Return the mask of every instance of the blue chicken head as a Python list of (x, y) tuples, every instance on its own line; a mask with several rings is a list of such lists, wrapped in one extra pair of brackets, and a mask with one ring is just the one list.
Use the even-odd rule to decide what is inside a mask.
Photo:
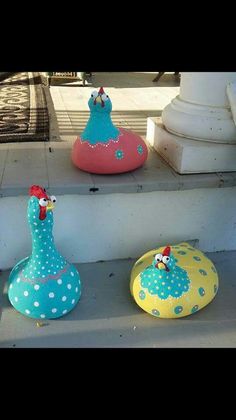
[(88, 103), (91, 113), (95, 113), (104, 114), (110, 113), (112, 110), (112, 105), (111, 101), (109, 97), (104, 91), (102, 87), (101, 87), (99, 91), (93, 91), (89, 100)]
[(176, 260), (174, 256), (171, 252), (171, 247), (169, 246), (167, 246), (162, 252), (155, 255), (152, 264), (156, 269), (160, 270), (164, 270), (168, 272), (174, 269), (176, 262)]
[(28, 220), (30, 225), (33, 230), (37, 230), (45, 220), (50, 221), (49, 223), (53, 224), (53, 218), (52, 211), (56, 202), (56, 196), (50, 196), (47, 194), (45, 189), (37, 185), (32, 185), (29, 191), (30, 198), (28, 202)]

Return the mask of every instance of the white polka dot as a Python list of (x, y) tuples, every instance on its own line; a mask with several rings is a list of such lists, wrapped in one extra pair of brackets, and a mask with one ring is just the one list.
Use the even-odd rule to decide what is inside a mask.
[(24, 296), (28, 296), (29, 295), (28, 291), (24, 291)]
[(162, 282), (162, 285), (165, 285), (165, 282)]
[(75, 299), (73, 299), (72, 302), (73, 305), (75, 303)]
[(67, 283), (67, 288), (70, 289), (72, 288), (70, 287), (72, 287), (70, 283), (68, 285)]
[(30, 314), (30, 311), (27, 309), (25, 310), (26, 314)]
[(18, 301), (18, 297), (16, 297), (14, 299), (16, 303)]
[(50, 292), (49, 294), (49, 298), (54, 298), (54, 296), (55, 296), (53, 292)]
[(78, 292), (78, 288), (77, 286), (75, 290), (76, 292), (77, 294)]
[(41, 318), (45, 318), (45, 314), (41, 314), (40, 316)]
[(39, 290), (40, 286), (36, 284), (34, 287), (35, 290)]
[(74, 273), (72, 272), (70, 273), (72, 277), (74, 277)]
[(13, 284), (10, 284), (10, 288), (11, 290), (13, 286), (11, 285)]
[(58, 279), (57, 282), (59, 285), (62, 284), (62, 280), (60, 279)]
[(34, 302), (34, 306), (37, 307), (39, 306), (39, 302), (35, 301), (37, 302)]
[(42, 275), (43, 278), (45, 278), (45, 275)]
[(55, 309), (54, 307), (52, 310), (52, 313), (56, 313), (57, 311), (56, 307)]
[(67, 310), (63, 310), (63, 314), (66, 314), (67, 312)]
[(38, 230), (38, 229), (36, 229), (35, 231), (37, 234)]
[(17, 281), (18, 284), (20, 282), (20, 278), (18, 276)]
[(67, 299), (66, 295), (65, 297), (64, 295), (62, 298), (62, 301), (66, 301)]

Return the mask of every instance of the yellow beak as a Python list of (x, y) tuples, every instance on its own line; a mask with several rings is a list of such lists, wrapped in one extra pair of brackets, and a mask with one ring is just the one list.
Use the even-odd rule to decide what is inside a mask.
[(158, 265), (158, 269), (163, 270), (166, 268), (164, 263), (160, 262)]
[(46, 208), (47, 211), (52, 210), (54, 209), (54, 205), (50, 200)]
[(96, 98), (96, 102), (102, 103), (100, 102), (102, 102), (101, 97), (102, 96), (97, 96)]

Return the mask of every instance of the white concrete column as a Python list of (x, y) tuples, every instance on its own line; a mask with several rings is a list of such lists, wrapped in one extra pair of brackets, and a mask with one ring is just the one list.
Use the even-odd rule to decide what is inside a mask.
[(163, 111), (162, 116), (162, 121), (148, 118), (147, 139), (156, 149), (174, 168), (177, 172), (182, 173), (214, 172), (219, 171), (236, 171), (236, 128), (227, 94), (227, 85), (232, 82), (236, 82), (236, 72), (197, 72), (193, 73), (181, 73), (181, 77), (180, 94), (167, 105)]

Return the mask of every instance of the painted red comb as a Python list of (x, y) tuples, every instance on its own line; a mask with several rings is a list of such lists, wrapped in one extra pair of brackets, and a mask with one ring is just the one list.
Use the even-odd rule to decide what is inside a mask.
[(30, 196), (34, 196), (38, 198), (43, 198), (43, 197), (47, 198), (47, 194), (45, 189), (43, 187), (36, 185), (32, 185), (29, 190), (29, 194)]
[(103, 87), (100, 87), (99, 91), (99, 95), (100, 93), (101, 95), (104, 94), (104, 90)]
[(169, 256), (171, 251), (171, 247), (169, 246), (167, 246), (162, 253), (163, 256)]

